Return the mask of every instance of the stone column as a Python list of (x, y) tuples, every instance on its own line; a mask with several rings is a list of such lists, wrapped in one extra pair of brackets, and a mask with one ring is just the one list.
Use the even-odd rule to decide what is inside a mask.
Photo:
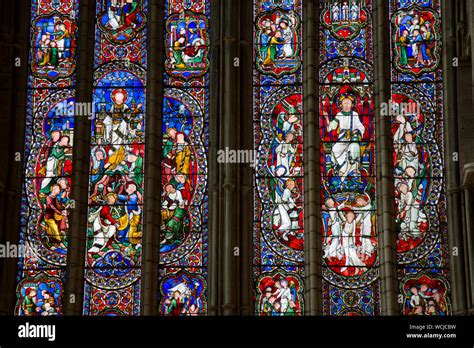
[[(471, 99), (470, 111), (466, 113), (468, 118), (464, 125), (472, 125), (471, 128), (474, 128), (470, 118), (472, 115), (472, 105), (474, 98), (474, 69), (472, 68), (474, 65), (474, 48), (473, 44), (474, 36), (474, 5), (472, 1), (466, 0), (466, 10), (467, 26), (469, 29), (467, 32), (468, 40), (466, 40), (466, 55), (470, 60), (471, 73), (470, 76), (470, 91)], [(469, 258), (467, 264), (469, 268), (470, 279), (468, 288), (467, 289), (467, 295), (470, 300), (469, 302), (469, 314), (474, 316), (474, 241), (472, 237), (474, 226), (472, 219), (472, 214), (471, 216), (469, 225), (466, 224), (467, 228), (464, 233), (470, 236), (468, 252)], [(467, 198), (465, 199), (466, 207), (465, 206), (466, 213), (474, 214), (474, 204), (473, 200), (474, 194), (474, 183), (470, 186), (471, 190), (469, 196), (469, 206), (468, 203)], [(472, 154), (470, 158), (470, 162), (474, 162), (474, 154)], [(468, 88), (469, 84), (465, 84), (465, 88)], [(474, 134), (471, 130), (469, 134)], [(468, 153), (472, 153), (472, 151), (467, 151)], [(467, 143), (472, 145), (472, 142)]]
[(220, 113), (221, 109), (220, 96), (221, 77), (220, 73), (221, 59), (220, 61), (222, 45), (221, 47), (221, 9), (219, 0), (211, 0), (211, 26), (210, 37), (211, 45), (209, 53), (210, 64), (209, 95), (209, 156), (208, 167), (209, 173), (208, 177), (209, 197), (208, 253), (208, 290), (207, 294), (208, 298), (208, 315), (219, 315), (219, 297), (220, 288), (219, 284), (220, 266), (219, 254), (220, 246), (220, 220), (219, 207), (221, 206), (220, 173), (220, 167), (217, 161), (217, 152), (219, 148), (220, 124)]
[[(4, 245), (8, 242), (17, 245), (19, 240), (20, 226), (20, 216), (24, 159), (24, 142), (26, 111), (29, 40), (29, 27), (30, 1), (3, 1), (0, 6), (0, 128), (2, 135), (0, 139), (0, 190), (0, 243)], [(7, 258), (0, 261), (0, 315), (13, 315), (16, 302), (16, 290), (17, 258)], [(19, 161), (15, 160), (17, 155), (21, 156)], [(16, 66), (18, 57), (20, 66)]]
[(379, 248), (381, 315), (399, 315), (398, 292), (397, 269), (394, 197), (393, 163), (392, 161), (393, 145), (391, 131), (391, 120), (389, 116), (381, 114), (381, 103), (388, 103), (391, 98), (390, 63), (390, 37), (389, 2), (385, 0), (375, 0), (374, 5), (373, 17), (374, 33), (374, 45), (375, 59), (374, 63), (375, 79), (374, 84), (375, 96), (376, 161), (377, 179), (376, 183), (377, 197), (377, 227)]
[(145, 186), (143, 203), (144, 215), (142, 268), (141, 289), (141, 315), (158, 315), (159, 269), (159, 243), (161, 211), (161, 171), (162, 137), (163, 95), (164, 89), (163, 82), (164, 52), (165, 48), (164, 39), (165, 22), (164, 13), (164, 2), (160, 0), (151, 0), (149, 4), (147, 33), (148, 37), (148, 58), (146, 96), (146, 132), (144, 176)]
[[(85, 116), (75, 117), (74, 143), (74, 156), (72, 182), (72, 197), (75, 201), (75, 207), (71, 212), (69, 220), (69, 228), (67, 261), (64, 296), (63, 301), (63, 314), (68, 315), (81, 315), (84, 283), (84, 271), (87, 225), (88, 197), (89, 159), (91, 124), (91, 120)], [(77, 56), (76, 103), (92, 103), (93, 69), (94, 35), (95, 19), (95, 0), (81, 0), (79, 4), (78, 25)]]
[(474, 210), (474, 163), (469, 163), (464, 166), (463, 174), (462, 187), (464, 195), (464, 212), (463, 216), (464, 228), (464, 244), (466, 252), (466, 256), (464, 260), (466, 271), (466, 296), (467, 314), (474, 315), (474, 237), (472, 232), (474, 229), (474, 222), (473, 218)]
[[(218, 282), (222, 292), (220, 304), (220, 315), (237, 315), (238, 307), (237, 299), (239, 286), (239, 257), (234, 256), (234, 248), (239, 247), (238, 240), (240, 221), (238, 184), (239, 186), (239, 171), (236, 164), (225, 163), (219, 165), (222, 172), (221, 181), (221, 196), (222, 202), (221, 206), (220, 243), (219, 253), (221, 253), (220, 262), (222, 266), (220, 270), (221, 281)], [(240, 5), (240, 1), (230, 0), (222, 0), (222, 14), (221, 19), (223, 36), (221, 43), (222, 48), (220, 60), (222, 65), (220, 70), (223, 80), (221, 86), (222, 90), (221, 103), (222, 101), (220, 116), (222, 121), (220, 125), (220, 148), (239, 149), (240, 116), (239, 95), (240, 97), (239, 71), (234, 65), (234, 58), (238, 57), (238, 36)]]
[[(238, 258), (240, 279), (240, 310), (238, 314), (243, 315), (254, 315), (255, 312), (253, 298), (254, 291), (253, 270), (253, 259), (254, 251), (253, 238), (254, 228), (253, 224), (254, 218), (254, 184), (255, 180), (253, 167), (249, 163), (240, 165), (241, 171), (240, 186), (239, 190), (240, 194), (240, 257)], [(240, 14), (239, 29), (240, 37), (238, 50), (238, 57), (240, 60), (240, 67), (236, 68), (240, 74), (240, 93), (238, 102), (240, 106), (240, 149), (253, 151), (254, 145), (253, 110), (252, 99), (253, 101), (253, 27), (253, 1), (240, 1), (241, 10)]]
[(321, 246), (322, 236), (320, 188), (320, 143), (319, 120), (319, 78), (318, 74), (319, 62), (319, 29), (320, 25), (319, 14), (319, 0), (304, 0), (303, 5), (303, 99), (304, 121), (304, 178), (305, 250), (305, 315), (322, 315), (322, 244)]
[[(443, 48), (443, 66), (444, 111), (445, 144), (446, 179), (448, 218), (448, 248), (452, 290), (451, 294), (453, 311), (454, 314), (466, 314), (466, 297), (464, 269), (464, 248), (462, 244), (462, 218), (461, 195), (459, 183), (460, 179), (459, 162), (452, 157), (455, 153), (459, 154), (458, 135), (457, 86), (456, 80), (457, 73), (453, 65), (453, 59), (456, 55), (456, 34), (455, 29), (456, 25), (455, 12), (458, 2), (454, 0), (442, 2)], [(453, 250), (457, 250), (457, 254)]]
[[(452, 210), (449, 204), (447, 208), (450, 214), (457, 214), (460, 224), (453, 223), (451, 227), (459, 229), (461, 234), (459, 238), (461, 245), (457, 248), (462, 248), (464, 253), (455, 257), (455, 262), (462, 263), (463, 275), (457, 277), (462, 283), (453, 284), (453, 288), (459, 286), (464, 286), (466, 294), (465, 304), (468, 311), (472, 304), (470, 285), (469, 240), (471, 240), (469, 225), (471, 218), (469, 214), (469, 195), (462, 191), (468, 187), (465, 181), (468, 173), (466, 167), (474, 161), (474, 154), (471, 150), (474, 143), (474, 123), (470, 121), (472, 114), (472, 60), (470, 49), (469, 21), (472, 20), (469, 15), (472, 10), (472, 2), (468, 0), (461, 0), (456, 2), (456, 8), (451, 10), (455, 19), (450, 23), (456, 23), (450, 28), (452, 36), (449, 47), (451, 56), (447, 58), (447, 64), (454, 65), (448, 60), (457, 57), (457, 67), (451, 66), (451, 73), (445, 77), (446, 82), (455, 86), (455, 92), (448, 92), (449, 96), (456, 96), (447, 102), (448, 107), (453, 107), (454, 112), (448, 108), (446, 109), (453, 117), (447, 126), (449, 131), (447, 142), (451, 149), (447, 150), (446, 159), (452, 161), (453, 151), (458, 153), (458, 161), (450, 164), (456, 166), (457, 173), (448, 172), (448, 194), (454, 199), (458, 199), (457, 205), (463, 208), (458, 211), (456, 205)], [(464, 173), (461, 178), (459, 174), (464, 167)], [(451, 147), (453, 141), (453, 150)], [(450, 183), (452, 178), (454, 182)]]
[[(467, 18), (468, 18), (470, 22), (468, 26), (470, 29), (469, 33), (470, 41), (469, 54), (471, 61), (471, 67), (474, 66), (474, 47), (473, 43), (474, 39), (474, 5), (471, 0), (467, 0), (468, 2)], [(473, 83), (472, 82), (471, 87), (472, 99), (470, 100), (474, 100), (474, 83)], [(471, 80), (474, 82), (474, 70), (473, 68), (471, 71)]]

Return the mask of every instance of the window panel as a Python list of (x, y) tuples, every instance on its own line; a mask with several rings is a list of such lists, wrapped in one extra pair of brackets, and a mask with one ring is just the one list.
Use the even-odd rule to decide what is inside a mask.
[(427, 0), (414, 3), (397, 0), (390, 0), (391, 39), (392, 121), (392, 132), (394, 147), (393, 157), (395, 182), (395, 223), (397, 235), (397, 254), (399, 271), (400, 293), (404, 300), (400, 305), (401, 315), (446, 315), (451, 313), (448, 262), (446, 216), (446, 198), (444, 178), (443, 101), (442, 81), (441, 42), (441, 5), (439, 1)]
[(165, 316), (190, 316), (207, 314), (207, 257), (208, 191), (207, 185), (209, 140), (209, 91), (207, 87), (209, 78), (210, 12), (210, 2), (206, 0), (187, 1), (183, 0), (168, 0), (164, 3), (166, 32), (163, 47), (165, 51), (164, 78), (165, 88), (163, 101), (161, 174), (162, 178), (161, 223), (159, 231), (160, 248), (159, 285), (159, 314)]
[[(319, 90), (321, 157), (321, 190), (323, 226), (323, 259), (326, 266), (323, 271), (323, 315), (375, 315), (380, 312), (379, 303), (373, 299), (378, 297), (378, 287), (373, 288), (369, 297), (361, 298), (360, 294), (372, 283), (378, 283), (378, 274), (376, 220), (376, 192), (375, 123), (373, 89), (373, 53), (372, 0), (346, 1), (333, 0), (327, 1), (320, 0), (321, 21), (320, 30), (321, 42), (319, 76), (321, 84)], [(336, 290), (345, 288), (355, 289), (350, 291)]]
[(304, 234), (303, 162), (303, 113), (302, 90), (302, 4), (300, 0), (278, 1), (268, 1), (256, 0), (254, 4), (254, 116), (255, 176), (254, 254), (254, 277), (255, 315), (303, 315), (304, 311), (303, 288)]
[(16, 315), (32, 316), (61, 315), (62, 311), (63, 283), (65, 274), (69, 225), (68, 218), (73, 201), (71, 194), (71, 181), (69, 177), (72, 173), (73, 159), (73, 137), (75, 121), (75, 76), (77, 60), (76, 53), (78, 6), (78, 0), (67, 0), (59, 2), (50, 2), (31, 0), (31, 19), (26, 122), (24, 163), (23, 172), (24, 180), (22, 197), (20, 245), (24, 248), (26, 254), (19, 258), (18, 266)]
[(90, 154), (88, 227), (86, 233), (86, 245), (84, 301), (83, 315), (140, 315), (140, 269), (142, 249), (144, 177), (147, 45), (147, 22), (148, 0), (133, 0), (119, 3), (109, 0), (96, 0), (96, 15), (93, 93), (94, 116), (92, 120)]

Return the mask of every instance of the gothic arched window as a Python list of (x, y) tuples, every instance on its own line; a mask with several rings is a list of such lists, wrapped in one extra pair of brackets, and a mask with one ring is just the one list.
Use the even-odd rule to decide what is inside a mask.
[[(24, 252), (18, 262), (16, 315), (59, 315), (69, 311), (69, 302), (62, 302), (63, 295), (83, 291), (83, 297), (71, 311), (88, 315), (139, 315), (148, 311), (167, 316), (246, 311), (253, 293), (255, 315), (381, 315), (384, 311), (385, 295), (402, 314), (451, 314), (444, 156), (441, 2), (437, 0), (390, 0), (378, 7), (374, 0), (246, 0), (253, 10), (253, 28), (216, 26), (215, 55), (211, 70), (211, 0), (95, 0), (95, 12), (79, 13), (79, 0), (31, 0), (31, 16), (20, 240)], [(234, 168), (209, 165), (210, 131), (216, 134), (214, 145), (248, 143), (238, 126), (240, 140), (219, 126), (232, 117), (230, 108), (244, 93), (232, 96), (231, 86), (245, 86), (250, 75), (252, 80), (253, 110), (238, 107), (236, 118), (244, 124), (253, 120), (254, 177), (240, 168), (229, 184), (226, 174)], [(209, 207), (208, 182), (221, 194), (228, 188), (245, 190), (253, 184), (254, 213), (242, 217), (241, 232), (228, 226), (236, 218), (217, 202)], [(76, 56), (88, 46), (78, 36), (78, 27), (95, 14), (92, 60)], [(243, 249), (241, 264), (253, 262), (237, 275), (224, 274), (238, 261), (229, 261), (228, 243), (235, 250)], [(247, 5), (232, 6), (212, 4), (222, 12), (212, 20), (216, 23), (234, 9), (251, 12)], [(224, 118), (212, 113), (209, 88), (216, 88), (216, 110), (223, 110)], [(78, 273), (85, 276), (78, 289), (68, 289), (66, 279), (77, 278)], [(218, 228), (208, 242), (209, 209)], [(221, 279), (240, 282), (232, 290), (219, 288)], [(80, 130), (90, 115), (90, 144)], [(208, 271), (208, 251), (213, 252), (216, 274)], [(236, 199), (239, 212), (245, 196), (238, 194), (222, 198)], [(75, 100), (90, 93), (91, 105)], [(77, 211), (73, 197), (86, 197)], [(253, 62), (248, 61), (246, 53), (253, 53)]]

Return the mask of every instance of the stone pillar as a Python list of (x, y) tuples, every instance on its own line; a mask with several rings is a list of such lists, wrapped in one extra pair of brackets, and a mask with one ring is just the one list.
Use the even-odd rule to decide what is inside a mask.
[[(240, 164), (241, 171), (240, 186), (239, 190), (240, 194), (240, 241), (239, 245), (240, 249), (239, 265), (240, 283), (240, 310), (238, 314), (243, 315), (254, 315), (255, 311), (253, 297), (254, 293), (253, 268), (253, 259), (254, 251), (253, 238), (254, 228), (253, 224), (254, 220), (254, 170), (250, 164)], [(254, 145), (253, 110), (252, 99), (253, 101), (253, 39), (253, 1), (240, 1), (241, 10), (240, 14), (239, 29), (240, 37), (238, 50), (238, 57), (240, 60), (240, 67), (236, 68), (240, 74), (240, 94), (238, 102), (240, 106), (240, 148), (246, 150), (253, 151)]]
[(472, 232), (474, 229), (474, 222), (473, 218), (474, 214), (474, 163), (469, 163), (464, 166), (463, 175), (462, 186), (464, 197), (464, 212), (463, 216), (464, 228), (464, 244), (466, 252), (466, 257), (464, 258), (464, 262), (466, 270), (466, 296), (467, 314), (474, 315), (474, 237)]
[[(474, 69), (472, 68), (474, 65), (474, 49), (473, 45), (474, 35), (474, 5), (472, 1), (466, 0), (467, 5), (466, 8), (466, 17), (469, 21), (468, 26), (469, 30), (467, 31), (468, 37), (466, 44), (466, 56), (470, 59), (471, 73), (471, 109), (470, 115), (472, 115), (472, 105), (474, 98), (474, 74)], [(474, 258), (474, 242), (472, 235), (474, 227), (472, 220), (472, 214), (466, 233), (470, 236), (469, 247), (469, 262), (468, 262), (470, 278), (468, 292), (468, 297), (470, 298), (469, 311), (469, 315), (474, 315), (474, 264), (473, 266)], [(474, 183), (473, 183), (471, 191), (469, 195), (469, 206), (466, 201), (466, 213), (474, 214), (474, 193)], [(471, 124), (473, 123), (467, 120), (466, 124)], [(474, 154), (472, 154), (472, 158), (474, 159)]]
[[(455, 116), (457, 120), (454, 127), (457, 132), (456, 139), (456, 151), (459, 153), (457, 165), (458, 174), (455, 178), (457, 181), (454, 186), (459, 188), (459, 183), (463, 186), (456, 193), (463, 206), (463, 215), (457, 212), (460, 216), (463, 227), (460, 248), (463, 248), (463, 260), (456, 258), (458, 263), (462, 261), (465, 278), (461, 286), (464, 286), (466, 293), (466, 310), (468, 311), (473, 305), (471, 281), (470, 273), (472, 269), (469, 261), (472, 254), (472, 249), (470, 249), (470, 241), (472, 241), (470, 229), (471, 220), (470, 199), (472, 199), (469, 191), (462, 192), (462, 190), (469, 190), (469, 184), (466, 177), (470, 171), (468, 166), (474, 161), (474, 154), (471, 150), (474, 145), (474, 124), (471, 120), (472, 114), (472, 99), (473, 95), (472, 90), (473, 73), (472, 68), (472, 54), (470, 44), (472, 28), (472, 1), (466, 0), (456, 1), (455, 22), (455, 52), (451, 52), (452, 55), (458, 58), (458, 66), (453, 68), (455, 75), (446, 77), (448, 78), (455, 79), (454, 83), (456, 87), (455, 99), (448, 102), (451, 107), (452, 103), (456, 109)], [(459, 176), (460, 169), (464, 167), (464, 172), (461, 179)], [(461, 228), (459, 225), (455, 228)], [(451, 137), (451, 133), (447, 136)]]
[[(75, 206), (70, 215), (69, 224), (68, 249), (64, 296), (63, 303), (63, 314), (68, 315), (81, 315), (83, 298), (85, 254), (87, 226), (88, 196), (89, 160), (91, 121), (88, 117), (75, 117), (75, 136), (72, 184), (72, 197), (75, 201)], [(77, 49), (77, 56), (76, 103), (92, 103), (94, 40), (95, 14), (95, 0), (81, 0), (79, 4), (79, 15)]]
[[(469, 29), (470, 29), (468, 33), (470, 38), (470, 45), (468, 46), (470, 59), (471, 59), (471, 67), (474, 66), (474, 48), (473, 44), (474, 38), (474, 4), (470, 1), (468, 0), (468, 4), (467, 17), (469, 20), (469, 26), (468, 24)], [(472, 99), (470, 100), (474, 100), (474, 83), (472, 83), (471, 86)], [(474, 69), (472, 69), (471, 72), (471, 81), (474, 81)]]
[(210, 39), (211, 45), (209, 53), (210, 64), (209, 95), (209, 156), (208, 167), (209, 173), (208, 177), (209, 197), (208, 248), (208, 290), (207, 294), (208, 298), (208, 315), (219, 315), (219, 297), (220, 288), (219, 284), (220, 264), (219, 256), (220, 244), (220, 220), (219, 207), (221, 206), (220, 173), (220, 167), (217, 161), (217, 152), (219, 148), (220, 124), (220, 93), (221, 77), (220, 73), (222, 44), (221, 39), (221, 9), (219, 0), (211, 0), (211, 24)]
[[(234, 248), (239, 247), (238, 240), (240, 224), (239, 199), (238, 187), (239, 183), (239, 169), (236, 164), (225, 163), (220, 165), (221, 174), (221, 196), (222, 202), (220, 215), (221, 219), (220, 230), (220, 262), (222, 266), (219, 271), (221, 278), (219, 282), (222, 293), (220, 304), (220, 315), (235, 315), (238, 311), (238, 298), (240, 262), (240, 258), (234, 255)], [(221, 0), (222, 10), (221, 14), (222, 32), (221, 44), (222, 48), (220, 60), (222, 65), (220, 69), (222, 79), (221, 111), (220, 138), (220, 149), (240, 149), (239, 143), (240, 121), (240, 109), (239, 100), (240, 96), (239, 71), (234, 65), (234, 58), (238, 57), (238, 48), (240, 1), (230, 0)]]
[[(20, 216), (24, 159), (24, 140), (26, 112), (29, 41), (29, 27), (30, 1), (3, 1), (0, 5), (0, 127), (2, 134), (0, 141), (0, 192), (0, 243), (4, 245), (8, 242), (17, 245), (19, 240), (20, 226)], [(13, 258), (1, 259), (0, 266), (0, 283), (2, 288), (0, 292), (0, 315), (13, 315), (16, 302), (16, 291), (17, 259)], [(15, 158), (17, 154), (21, 157), (18, 162)], [(20, 65), (16, 66), (17, 57)]]
[(319, 29), (320, 25), (319, 14), (319, 0), (304, 0), (303, 5), (303, 99), (304, 121), (304, 208), (305, 219), (304, 223), (305, 235), (305, 315), (322, 315), (322, 242), (322, 236), (320, 188), (320, 143), (319, 120), (319, 78), (318, 74), (319, 62)]
[[(459, 154), (458, 135), (457, 85), (456, 80), (457, 73), (453, 65), (453, 59), (456, 54), (456, 34), (455, 29), (456, 25), (455, 12), (458, 2), (454, 0), (442, 2), (443, 48), (443, 66), (444, 111), (445, 144), (446, 175), (447, 183), (448, 231), (449, 259), (452, 291), (451, 295), (453, 311), (454, 314), (466, 314), (466, 297), (464, 269), (464, 248), (462, 244), (462, 216), (460, 184), (459, 161), (452, 159), (455, 153)], [(457, 254), (452, 251), (456, 250)]]
[(164, 55), (165, 46), (164, 37), (165, 20), (164, 15), (164, 2), (160, 0), (151, 0), (149, 5), (147, 29), (148, 41), (148, 58), (146, 96), (146, 132), (144, 176), (145, 186), (143, 201), (144, 216), (142, 267), (141, 290), (141, 315), (158, 315), (159, 269), (159, 243), (161, 211), (161, 174), (163, 95), (164, 90), (163, 81)]
[(385, 0), (375, 0), (374, 5), (373, 17), (374, 33), (374, 46), (375, 58), (374, 63), (375, 79), (374, 84), (375, 96), (376, 161), (377, 179), (376, 183), (377, 197), (377, 226), (379, 247), (381, 315), (400, 315), (399, 305), (397, 301), (398, 296), (397, 266), (394, 197), (393, 162), (392, 161), (393, 145), (391, 131), (391, 120), (389, 116), (381, 114), (381, 104), (389, 102), (391, 98), (390, 63), (390, 37), (389, 2)]

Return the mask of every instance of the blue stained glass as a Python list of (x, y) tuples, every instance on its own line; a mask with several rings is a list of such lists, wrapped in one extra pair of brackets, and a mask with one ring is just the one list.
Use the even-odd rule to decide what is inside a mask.
[(142, 251), (144, 176), (145, 149), (146, 81), (147, 53), (147, 22), (148, 0), (134, 0), (118, 3), (111, 0), (97, 0), (96, 21), (93, 103), (94, 114), (92, 120), (90, 162), (89, 201), (85, 267), (85, 281), (83, 314), (92, 316), (105, 315), (140, 315), (141, 263)]
[(183, 316), (205, 315), (207, 310), (207, 242), (208, 204), (207, 180), (209, 141), (208, 123), (209, 105), (209, 92), (207, 87), (209, 78), (209, 34), (210, 2), (206, 0), (189, 1), (185, 0), (166, 0), (165, 5), (166, 35), (165, 39), (166, 55), (164, 80), (166, 86), (164, 95), (162, 131), (163, 137), (162, 176), (161, 226), (159, 231), (160, 245), (159, 306), (160, 316)]
[(442, 85), (441, 42), (441, 10), (439, 1), (394, 1), (390, 2), (391, 42), (391, 57), (392, 101), (394, 112), (391, 119), (394, 150), (393, 156), (395, 183), (395, 222), (397, 234), (397, 246), (398, 276), (400, 284), (400, 295), (404, 300), (400, 305), (401, 315), (447, 315), (451, 313), (446, 214), (446, 191), (444, 182), (443, 98)]
[(63, 283), (67, 261), (67, 255), (69, 228), (69, 217), (73, 200), (71, 194), (75, 116), (75, 92), (76, 46), (78, 0), (65, 0), (60, 3), (32, 0), (31, 5), (31, 18), (29, 66), (26, 119), (24, 165), (23, 169), (24, 181), (22, 196), (20, 245), (24, 247), (25, 255), (19, 259), (18, 266), (16, 315), (27, 316), (54, 316), (62, 314)]
[(304, 284), (303, 280), (304, 246), (303, 151), (302, 59), (302, 4), (300, 0), (278, 1), (266, 1), (256, 0), (254, 4), (254, 63), (254, 143), (256, 154), (254, 198), (255, 205), (254, 228), (254, 268), (253, 273), (254, 285), (255, 314), (264, 316), (299, 315), (304, 314)]
[(368, 0), (352, 1), (348, 2), (336, 0), (325, 1), (320, 0), (321, 24), (320, 29), (323, 40), (320, 55), (320, 102), (321, 170), (323, 234), (322, 242), (323, 252), (323, 314), (336, 316), (369, 315), (378, 315), (380, 311), (378, 284), (378, 240), (376, 228), (375, 125), (373, 93), (373, 45), (372, 2)]

